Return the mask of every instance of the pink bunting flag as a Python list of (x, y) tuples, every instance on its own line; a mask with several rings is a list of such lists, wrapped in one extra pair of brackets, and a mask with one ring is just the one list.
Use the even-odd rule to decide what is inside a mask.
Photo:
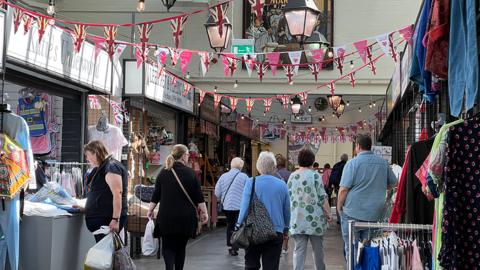
[(308, 93), (306, 92), (301, 92), (303, 93), (299, 93), (298, 96), (299, 96), (301, 101), (303, 105), (306, 105), (307, 103), (308, 97)]
[(255, 99), (248, 98), (245, 100), (247, 109), (250, 114), (252, 110), (255, 102)]
[(323, 66), (323, 62), (325, 55), (325, 50), (323, 49), (316, 49), (311, 51), (313, 58), (313, 59), (316, 64), (320, 64), (320, 68), (324, 67)]
[(222, 54), (222, 62), (224, 69), (223, 68), (225, 77), (228, 77), (229, 76), (230, 68), (230, 63), (228, 59), (227, 55)]
[(193, 54), (193, 52), (191, 51), (185, 50), (181, 53), (180, 58), (181, 70), (184, 77), (186, 75), (187, 71), (191, 58)]
[(286, 65), (285, 67), (284, 65), (285, 74), (286, 72), (286, 77), (288, 78), (288, 82), (291, 83), (293, 82), (293, 79), (295, 67), (294, 67), (290, 65)]
[(264, 112), (267, 113), (270, 111), (273, 99), (271, 98), (265, 98), (264, 101), (264, 105), (265, 109)]
[(157, 60), (162, 66), (165, 66), (167, 59), (168, 55), (170, 54), (170, 50), (167, 48), (159, 48), (156, 50)]
[(269, 65), (272, 72), (272, 75), (275, 76), (277, 71), (277, 66), (279, 62), (280, 58), (280, 52), (271, 52), (273, 53), (269, 53), (266, 55), (269, 62)]
[(116, 47), (114, 59), (114, 61), (116, 61), (121, 57), (127, 46), (128, 45), (122, 44), (118, 44)]
[(403, 39), (407, 41), (407, 43), (411, 46), (413, 46), (412, 37), (413, 39), (413, 25), (410, 25), (406, 27), (401, 29), (398, 31), (400, 35), (401, 35)]
[(396, 56), (392, 55), (392, 53), (389, 40), (389, 35), (387, 34), (384, 34), (376, 36), (376, 40), (377, 42), (380, 46), (384, 53), (390, 55), (394, 60), (396, 63)]
[(28, 34), (29, 31), (33, 22), (33, 17), (31, 15), (27, 14), (26, 13), (23, 17), (24, 27), (24, 35)]
[(94, 57), (95, 55), (95, 60), (97, 59), (103, 47), (104, 39), (99, 37), (93, 37), (92, 39), (95, 45), (95, 52)]
[(353, 43), (353, 44), (359, 54), (361, 59), (365, 65), (367, 62), (367, 56), (368, 40), (361, 40), (359, 41)]
[(294, 67), (295, 68), (293, 70), (296, 75), (298, 73), (300, 61), (301, 61), (302, 51), (290, 51), (292, 52), (288, 52), (288, 53), (291, 63)]
[(277, 95), (277, 99), (281, 102), (284, 109), (287, 110), (288, 110), (289, 106), (290, 96), (288, 95)]
[(208, 72), (210, 65), (211, 59), (212, 61), (213, 56), (211, 53), (205, 52), (199, 52), (200, 57), (200, 61), (202, 70), (202, 76), (205, 77), (207, 72)]
[(191, 85), (187, 83), (184, 83), (184, 91), (182, 92), (182, 96), (184, 97), (188, 96), (189, 93), (191, 88)]
[(137, 69), (140, 68), (140, 67), (144, 61), (144, 57), (143, 59), (142, 53), (139, 47), (135, 47), (135, 56), (137, 65)]
[(219, 94), (214, 94), (214, 110), (217, 110), (223, 96)]
[(203, 103), (206, 93), (205, 91), (201, 90), (199, 90), (199, 105), (201, 105)]
[(230, 97), (230, 102), (231, 110), (234, 111), (235, 111), (238, 103), (238, 99), (234, 97)]

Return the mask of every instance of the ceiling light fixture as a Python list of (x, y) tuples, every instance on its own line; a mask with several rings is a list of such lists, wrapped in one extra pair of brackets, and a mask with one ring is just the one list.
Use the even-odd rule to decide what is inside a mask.
[(139, 12), (143, 12), (145, 9), (145, 0), (138, 0), (137, 7), (137, 11)]
[(55, 7), (55, 0), (49, 0), (49, 2), (46, 12), (47, 10), (47, 14), (51, 16), (55, 15), (56, 12)]
[(235, 82), (233, 88), (237, 88), (238, 86), (238, 80), (235, 80)]

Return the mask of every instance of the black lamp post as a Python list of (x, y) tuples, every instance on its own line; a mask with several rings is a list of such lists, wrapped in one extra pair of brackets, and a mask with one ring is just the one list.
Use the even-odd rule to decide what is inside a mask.
[(284, 10), (285, 16), (291, 36), (295, 37), (303, 46), (305, 39), (311, 36), (316, 25), (320, 11), (315, 4), (314, 0), (296, 0), (294, 1), (289, 1)]
[(170, 8), (174, 6), (176, 1), (177, 0), (162, 0), (163, 5), (167, 8), (167, 12), (169, 12)]
[(205, 26), (210, 45), (210, 47), (216, 51), (216, 52), (220, 52), (227, 48), (231, 36), (232, 26), (227, 17), (224, 18), (222, 24), (223, 29), (222, 34), (220, 34), (218, 22), (212, 17), (214, 16), (210, 16), (205, 24)]

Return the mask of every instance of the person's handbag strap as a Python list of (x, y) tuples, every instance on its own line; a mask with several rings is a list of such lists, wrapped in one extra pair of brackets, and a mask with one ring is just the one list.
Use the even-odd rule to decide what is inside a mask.
[(240, 171), (236, 173), (233, 179), (229, 185), (226, 191), (225, 196), (223, 196), (221, 203), (223, 204), (225, 200), (230, 188), (238, 175), (239, 175)]
[(195, 204), (184, 187), (179, 178), (177, 174), (173, 168), (171, 170), (174, 176), (182, 190), (189, 201), (195, 209), (196, 210), (197, 208)]
[(253, 199), (255, 195), (255, 187), (256, 179), (257, 178), (253, 177), (253, 181), (252, 186), (250, 199), (249, 204), (249, 211), (247, 212), (250, 212), (250, 210), (254, 210), (253, 203)]

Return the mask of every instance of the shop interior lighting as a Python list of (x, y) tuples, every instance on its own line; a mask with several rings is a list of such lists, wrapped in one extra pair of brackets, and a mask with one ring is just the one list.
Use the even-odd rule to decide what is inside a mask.
[(361, 114), (362, 110), (359, 106), (358, 110)]
[(142, 12), (145, 11), (145, 0), (138, 0), (137, 6), (137, 10), (138, 12)]
[(352, 71), (355, 67), (354, 63), (352, 62), (354, 61), (350, 61), (350, 69), (352, 69)]
[(56, 12), (55, 7), (55, 0), (49, 0), (48, 6), (47, 9), (47, 14), (51, 16), (55, 15)]
[(350, 104), (348, 100), (346, 103), (347, 108), (349, 105), (350, 107)]
[(237, 88), (238, 86), (238, 80), (235, 80), (235, 82), (233, 88)]
[(186, 79), (190, 79), (190, 72), (187, 72), (186, 77)]
[(308, 111), (310, 114), (312, 112), (312, 108), (313, 107), (309, 106)]

